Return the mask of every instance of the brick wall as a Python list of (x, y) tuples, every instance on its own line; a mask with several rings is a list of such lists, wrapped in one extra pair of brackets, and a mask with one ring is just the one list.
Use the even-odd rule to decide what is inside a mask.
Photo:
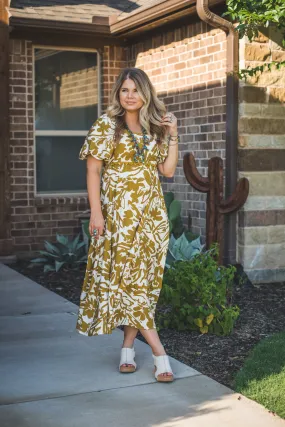
[[(102, 112), (106, 109), (112, 86), (121, 69), (127, 66), (135, 66), (145, 70), (156, 88), (159, 96), (177, 117), (181, 141), (178, 166), (174, 178), (162, 178), (164, 191), (173, 191), (177, 199), (181, 201), (183, 206), (182, 215), (186, 224), (190, 211), (192, 218), (192, 231), (203, 235), (205, 228), (205, 196), (195, 191), (185, 179), (182, 165), (184, 153), (193, 151), (200, 174), (207, 174), (207, 160), (215, 154), (224, 158), (225, 134), (225, 34), (219, 30), (211, 29), (200, 21), (194, 22), (175, 30), (170, 30), (152, 36), (127, 48), (106, 46), (101, 52), (101, 88)], [(19, 255), (42, 248), (43, 240), (55, 241), (55, 232), (74, 236), (79, 230), (79, 223), (75, 216), (88, 208), (87, 197), (34, 197), (34, 155), (32, 73), (32, 45), (26, 40), (11, 40), (11, 78), (10, 82), (11, 110), (11, 168), (12, 190), (12, 236), (14, 240), (14, 251)]]
[(194, 190), (185, 179), (183, 168), (183, 156), (190, 151), (194, 153), (199, 172), (203, 175), (207, 175), (207, 167), (208, 159), (215, 156), (225, 157), (225, 59), (226, 41), (225, 34), (221, 31), (210, 27), (198, 20), (174, 30), (162, 31), (130, 46), (128, 50), (128, 64), (142, 69), (147, 73), (155, 87), (160, 98), (164, 101), (168, 110), (174, 113), (178, 119), (178, 129), (181, 139), (178, 164), (174, 178), (162, 178), (163, 187), (164, 191), (173, 191), (176, 198), (182, 202), (182, 213), (184, 224), (188, 224), (188, 214), (191, 213), (193, 233), (205, 235), (205, 195)]
[[(250, 183), (250, 193), (247, 202), (239, 215), (238, 252), (239, 260), (244, 266), (252, 280), (259, 282), (269, 282), (285, 280), (285, 135), (285, 68), (279, 70), (266, 71), (250, 78), (245, 82), (240, 82), (239, 133), (239, 164), (240, 176), (246, 176)], [(252, 44), (245, 39), (240, 43), (240, 50), (241, 68), (251, 67), (275, 60), (280, 61), (285, 59), (285, 51), (282, 47), (282, 35), (271, 29), (269, 33), (260, 34)]]
[(10, 137), (11, 155), (11, 208), (12, 212), (11, 219), (11, 234), (14, 241), (14, 252), (21, 256), (42, 248), (44, 238), (50, 241), (55, 240), (55, 233), (60, 232), (67, 235), (73, 235), (79, 230), (78, 221), (73, 218), (80, 211), (86, 209), (87, 203), (86, 198), (34, 198), (34, 140), (33, 127), (32, 50), (31, 42), (21, 40), (11, 40), (10, 45), (10, 111), (11, 133)]
[[(32, 45), (29, 41), (21, 40), (11, 40), (10, 45), (10, 111), (11, 133), (10, 137), (11, 157), (11, 233), (14, 244), (14, 252), (20, 257), (32, 256), (39, 249), (43, 249), (43, 240), (55, 241), (56, 233), (73, 236), (80, 231), (80, 224), (76, 216), (89, 207), (86, 194), (81, 197), (60, 196), (56, 197), (35, 197), (34, 192), (35, 179), (34, 172), (34, 161), (33, 102)], [(108, 95), (119, 66), (127, 66), (123, 60), (125, 49), (106, 47), (102, 53), (101, 74), (101, 87), (103, 91), (102, 102), (104, 108), (107, 104)], [(90, 84), (97, 84), (97, 72), (92, 74)], [(82, 101), (88, 104), (88, 96)]]

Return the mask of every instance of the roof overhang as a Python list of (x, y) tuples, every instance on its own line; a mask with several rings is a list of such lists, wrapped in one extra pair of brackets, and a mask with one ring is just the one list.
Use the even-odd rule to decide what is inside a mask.
[[(166, 0), (162, 2), (139, 12), (134, 12), (128, 15), (126, 18), (119, 20), (116, 15), (110, 16), (110, 30), (112, 35), (127, 38), (161, 26), (197, 13), (196, 10), (196, 0)], [(219, 5), (225, 4), (225, 0), (210, 0), (209, 4), (213, 7)]]
[(80, 23), (68, 21), (64, 21), (37, 19), (18, 17), (13, 17), (13, 15), (10, 19), (10, 26), (20, 28), (41, 29), (45, 30), (53, 29), (56, 31), (65, 30), (69, 31), (82, 32), (92, 33), (106, 35), (111, 35), (109, 21), (109, 17), (96, 17), (95, 21), (95, 25), (86, 23)]
[(102, 47), (105, 45), (121, 45), (121, 40), (111, 34), (109, 21), (109, 17), (97, 17), (92, 24), (63, 21), (36, 19), (11, 16), (9, 24), (11, 34), (13, 38), (22, 38), (30, 40), (35, 43), (60, 45), (64, 46), (70, 44), (77, 46), (83, 45), (85, 44), (95, 48)]
[[(70, 42), (74, 43), (74, 41), (80, 45), (85, 43), (90, 44), (95, 48), (107, 45), (122, 45), (130, 39), (148, 31), (154, 30), (164, 25), (171, 24), (180, 19), (197, 14), (196, 7), (196, 0), (165, 0), (165, 1), (140, 11), (135, 11), (129, 14), (125, 18), (118, 20), (118, 15), (112, 15), (108, 17), (100, 16), (93, 16), (92, 23), (83, 23), (64, 21), (37, 19), (13, 16), (10, 19), (10, 29), (14, 38), (25, 38), (37, 43), (49, 44), (53, 43), (66, 45)], [(209, 0), (210, 7), (213, 7), (225, 4), (225, 0)]]

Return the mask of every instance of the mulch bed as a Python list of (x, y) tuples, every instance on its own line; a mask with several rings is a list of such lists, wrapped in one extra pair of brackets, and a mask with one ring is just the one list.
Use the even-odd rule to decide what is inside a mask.
[[(227, 386), (232, 388), (234, 375), (243, 365), (245, 359), (257, 342), (273, 333), (285, 330), (285, 312), (284, 308), (285, 294), (285, 282), (280, 283), (264, 284), (250, 288), (235, 287), (233, 298), (233, 303), (239, 305), (241, 313), (231, 336), (221, 337), (206, 334), (202, 335), (196, 332), (182, 332), (167, 329), (160, 330), (159, 334), (162, 342), (168, 354), (206, 375)], [(9, 266), (43, 286), (78, 305), (85, 271), (85, 264), (77, 270), (62, 270), (57, 273), (51, 272), (44, 274), (41, 267), (37, 266), (32, 269), (28, 268), (28, 261), (20, 261)], [(145, 341), (142, 336), (138, 335), (139, 340)]]

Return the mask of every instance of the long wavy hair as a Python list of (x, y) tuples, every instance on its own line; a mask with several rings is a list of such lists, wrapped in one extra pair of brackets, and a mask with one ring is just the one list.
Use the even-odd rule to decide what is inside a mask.
[(164, 141), (167, 130), (165, 126), (161, 126), (160, 119), (166, 112), (165, 104), (160, 100), (158, 98), (154, 87), (146, 73), (142, 70), (138, 68), (125, 68), (120, 73), (112, 89), (110, 96), (110, 104), (106, 111), (107, 115), (112, 119), (115, 119), (116, 123), (114, 137), (114, 141), (115, 145), (119, 141), (124, 130), (125, 124), (124, 116), (125, 112), (124, 108), (121, 105), (119, 96), (121, 87), (126, 79), (130, 78), (134, 82), (139, 95), (143, 101), (143, 105), (140, 109), (139, 114), (139, 119), (140, 123), (151, 136), (154, 137), (159, 145)]

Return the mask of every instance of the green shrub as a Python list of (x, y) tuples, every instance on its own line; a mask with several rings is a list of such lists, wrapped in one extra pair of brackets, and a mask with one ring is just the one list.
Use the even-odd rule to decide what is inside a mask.
[(158, 314), (158, 324), (159, 328), (168, 327), (180, 330), (197, 330), (204, 334), (209, 332), (219, 335), (227, 335), (231, 333), (235, 321), (239, 315), (239, 307), (231, 305), (232, 287), (235, 270), (233, 266), (226, 267), (218, 265), (217, 261), (218, 257), (218, 247), (216, 243), (209, 251), (196, 255), (191, 261), (175, 261), (170, 268), (164, 272), (163, 285), (159, 301), (160, 305), (164, 306), (162, 312)]
[(85, 246), (85, 242), (79, 242), (80, 238), (79, 234), (73, 241), (69, 241), (68, 237), (61, 235), (57, 234), (56, 236), (57, 244), (52, 244), (46, 241), (45, 241), (44, 245), (46, 250), (39, 251), (39, 254), (43, 256), (32, 260), (30, 266), (31, 267), (37, 264), (44, 264), (44, 272), (53, 271), (58, 271), (65, 265), (70, 268), (77, 268), (79, 264), (86, 263), (87, 261), (87, 256), (83, 247)]

